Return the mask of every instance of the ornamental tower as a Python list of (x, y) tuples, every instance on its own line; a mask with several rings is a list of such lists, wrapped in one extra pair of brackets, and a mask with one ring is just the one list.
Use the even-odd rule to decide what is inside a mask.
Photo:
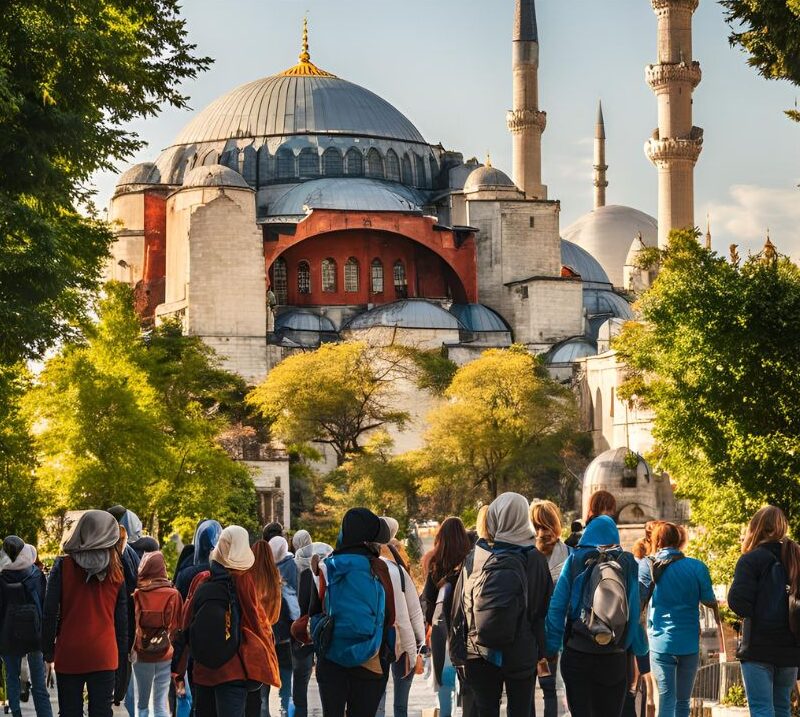
[(507, 115), (508, 126), (513, 138), (513, 178), (515, 183), (525, 194), (528, 199), (547, 199), (547, 189), (542, 183), (541, 137), (546, 125), (546, 113), (539, 110), (538, 97), (539, 42), (534, 0), (516, 0), (515, 20), (513, 39), (513, 108)]
[(598, 107), (595, 131), (594, 154), (594, 210), (606, 206), (606, 189), (608, 185), (606, 173), (608, 169), (606, 162), (606, 138), (603, 113), (602, 108), (602, 103), (598, 102)]
[(693, 179), (694, 167), (702, 150), (703, 130), (692, 125), (692, 93), (701, 80), (700, 64), (692, 59), (692, 17), (699, 4), (699, 0), (650, 0), (658, 19), (658, 62), (646, 68), (646, 79), (658, 99), (658, 127), (645, 145), (645, 153), (658, 170), (659, 188), (659, 207), (658, 211), (659, 247), (666, 248), (669, 232), (673, 229), (694, 228), (694, 188)]

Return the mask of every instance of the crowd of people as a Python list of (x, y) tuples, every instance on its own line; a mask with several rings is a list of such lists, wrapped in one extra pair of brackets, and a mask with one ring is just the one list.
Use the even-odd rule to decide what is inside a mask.
[[(80, 717), (88, 698), (88, 717), (111, 717), (113, 704), (124, 704), (131, 717), (261, 717), (270, 717), (269, 690), (278, 689), (281, 717), (307, 717), (309, 681), (314, 670), (324, 717), (407, 716), (412, 681), (429, 672), (441, 717), (451, 717), (459, 707), (465, 717), (498, 717), (504, 693), (508, 717), (533, 717), (537, 681), (543, 695), (544, 717), (556, 717), (561, 680), (571, 717), (628, 717), (642, 713), (664, 717), (687, 717), (700, 658), (700, 609), (705, 605), (722, 624), (707, 565), (684, 554), (688, 536), (683, 527), (664, 521), (647, 523), (644, 537), (629, 552), (621, 548), (614, 495), (600, 490), (591, 497), (588, 514), (562, 541), (562, 518), (557, 505), (506, 492), (480, 511), (473, 531), (455, 516), (441, 522), (432, 549), (421, 558), (422, 590), (418, 590), (397, 521), (358, 507), (347, 511), (334, 546), (316, 541), (303, 529), (288, 537), (279, 523), (268, 524), (255, 542), (243, 527), (204, 520), (180, 555), (171, 578), (157, 541), (142, 534), (141, 520), (123, 506), (85, 512), (65, 529), (61, 550), (46, 578), (35, 548), (13, 535), (5, 538), (0, 553), (0, 650), (11, 717), (21, 717), (21, 676), (25, 660), (37, 717), (52, 717), (49, 688), (55, 680), (60, 717)], [(800, 659), (800, 547), (788, 537), (788, 520), (779, 508), (767, 506), (755, 513), (747, 528), (726, 604), (743, 622), (737, 649), (751, 716), (788, 717)], [(392, 680), (393, 705), (386, 705), (388, 679)], [(637, 709), (635, 696), (646, 693)]]

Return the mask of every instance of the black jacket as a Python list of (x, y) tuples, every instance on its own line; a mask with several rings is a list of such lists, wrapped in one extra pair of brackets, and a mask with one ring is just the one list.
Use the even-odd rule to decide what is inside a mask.
[(728, 605), (743, 621), (740, 644), (737, 650), (739, 660), (763, 662), (780, 667), (800, 666), (800, 646), (789, 628), (788, 597), (781, 583), (786, 584), (785, 574), (778, 579), (772, 573), (775, 565), (780, 562), (781, 546), (778, 542), (763, 544), (754, 550), (741, 556), (736, 566), (734, 577), (728, 596)]

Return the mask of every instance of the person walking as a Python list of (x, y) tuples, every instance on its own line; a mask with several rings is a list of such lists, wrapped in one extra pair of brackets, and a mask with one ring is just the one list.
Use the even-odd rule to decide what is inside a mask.
[[(274, 661), (269, 650), (270, 640), (265, 630), (261, 601), (252, 570), (255, 560), (247, 532), (243, 527), (234, 525), (224, 529), (210, 555), (210, 570), (199, 574), (183, 613), (183, 629), (188, 632), (188, 644), (193, 663), (193, 698), (196, 717), (245, 717), (248, 692), (260, 690), (262, 684), (279, 685), (279, 676), (274, 671)], [(185, 651), (177, 665), (176, 675), (185, 674)]]
[(32, 693), (37, 717), (53, 717), (46, 681), (46, 668), (42, 653), (42, 622), (46, 583), (44, 575), (36, 565), (37, 556), (36, 549), (17, 536), (12, 535), (5, 538), (0, 552), (0, 653), (5, 672), (7, 702), (13, 717), (21, 717), (21, 675), (24, 659), (28, 665)]
[(153, 708), (153, 717), (169, 717), (168, 696), (171, 678), (172, 641), (180, 626), (182, 603), (180, 595), (168, 578), (164, 556), (160, 551), (145, 553), (139, 566), (137, 586), (133, 596), (135, 615), (135, 627), (134, 650), (136, 657), (133, 667), (136, 684), (137, 717), (150, 717), (150, 704), (152, 696)]
[[(416, 588), (408, 571), (407, 556), (403, 556), (400, 551), (402, 546), (396, 538), (400, 526), (396, 519), (385, 516), (381, 518), (389, 527), (390, 541), (383, 546), (381, 559), (388, 565), (394, 595), (395, 617), (395, 653), (391, 668), (393, 684), (393, 717), (407, 717), (409, 696), (415, 671), (418, 656), (425, 645), (425, 626), (422, 610)], [(380, 717), (384, 717), (385, 713), (386, 692), (385, 691), (376, 714)]]
[(491, 544), (482, 538), (466, 559), (454, 592), (450, 653), (452, 662), (464, 669), (465, 681), (469, 684), (479, 717), (498, 717), (503, 688), (507, 694), (507, 714), (511, 717), (531, 717), (535, 677), (539, 661), (544, 655), (544, 621), (553, 585), (546, 558), (535, 549), (533, 528), (530, 521), (528, 500), (516, 493), (509, 492), (501, 495), (490, 504), (485, 527), (494, 540)]
[(602, 515), (609, 516), (616, 522), (617, 506), (616, 499), (610, 492), (603, 490), (597, 490), (590, 497), (585, 523), (585, 527), (588, 527), (589, 523), (596, 518)]
[[(546, 557), (554, 586), (559, 578), (564, 564), (571, 551), (561, 539), (562, 527), (560, 510), (552, 501), (535, 501), (530, 508), (530, 515), (536, 536), (536, 546), (540, 553)], [(558, 662), (557, 658), (549, 660), (547, 670), (539, 671), (538, 680), (544, 696), (544, 717), (557, 717), (558, 711), (557, 688), (557, 676)], [(535, 707), (532, 713), (535, 717)]]
[[(281, 602), (278, 620), (273, 625), (273, 632), (280, 673), (280, 692), (281, 717), (285, 717), (288, 713), (292, 695), (292, 684), (293, 668), (291, 648), (291, 627), (294, 621), (301, 616), (297, 594), (297, 570), (293, 555), (288, 549), (288, 543), (283, 536), (274, 536), (268, 543), (281, 579)], [(265, 717), (269, 717), (268, 704)]]
[(197, 575), (210, 570), (210, 554), (216, 546), (223, 528), (218, 521), (212, 519), (202, 521), (198, 524), (193, 541), (193, 558), (190, 563), (188, 560), (176, 575), (175, 586), (183, 599), (187, 599), (192, 582)]
[(800, 635), (797, 604), (800, 599), (800, 546), (788, 538), (788, 524), (785, 514), (776, 506), (766, 506), (755, 513), (748, 526), (742, 545), (742, 554), (737, 563), (728, 596), (728, 605), (743, 621), (740, 644), (737, 649), (737, 657), (741, 662), (742, 672), (750, 713), (754, 717), (789, 717), (791, 713), (791, 694), (797, 679), (800, 662)]
[[(457, 673), (449, 654), (449, 645), (454, 588), (460, 576), (464, 561), (474, 546), (460, 518), (448, 517), (441, 524), (435, 538), (433, 548), (423, 559), (425, 579), (421, 600), (425, 607), (425, 621), (430, 630), (430, 644), (434, 682), (438, 697), (440, 717), (451, 717), (453, 712)], [(466, 694), (462, 688), (462, 697)]]
[(589, 519), (578, 547), (566, 560), (551, 600), (546, 621), (547, 655), (554, 658), (562, 649), (561, 670), (566, 690), (568, 703), (572, 717), (619, 717), (623, 710), (629, 685), (628, 650), (639, 656), (647, 653), (646, 640), (639, 620), (640, 604), (637, 564), (632, 554), (622, 550), (617, 526), (609, 515), (599, 514)]
[(721, 631), (720, 613), (707, 566), (700, 561), (686, 556), (681, 552), (682, 534), (678, 526), (667, 521), (657, 525), (651, 538), (655, 552), (651, 559), (644, 559), (639, 564), (640, 593), (647, 609), (647, 633), (649, 641), (651, 667), (659, 693), (659, 717), (689, 717), (691, 696), (699, 664), (700, 604), (712, 609)]
[(310, 626), (318, 656), (317, 676), (324, 717), (374, 717), (387, 684), (389, 663), (393, 656), (392, 630), (395, 623), (395, 604), (392, 583), (387, 564), (379, 558), (381, 545), (390, 540), (388, 525), (367, 508), (352, 508), (344, 515), (335, 551), (319, 564), (319, 589), (312, 593), (310, 612)]
[(126, 693), (128, 676), (128, 620), (127, 593), (118, 543), (121, 548), (119, 524), (109, 512), (89, 509), (67, 530), (62, 545), (64, 555), (56, 559), (50, 572), (45, 596), (42, 639), (44, 660), (55, 667), (60, 717), (83, 717), (84, 689), (88, 692), (88, 717), (111, 717), (113, 702), (119, 703)]

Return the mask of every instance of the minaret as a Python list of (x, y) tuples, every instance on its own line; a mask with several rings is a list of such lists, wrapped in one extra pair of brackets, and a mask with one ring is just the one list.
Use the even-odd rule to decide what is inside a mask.
[(692, 59), (692, 18), (700, 0), (650, 0), (658, 19), (658, 62), (646, 68), (646, 80), (656, 95), (658, 102), (658, 127), (645, 145), (645, 153), (658, 170), (659, 186), (659, 207), (658, 211), (659, 247), (666, 248), (669, 232), (673, 229), (691, 228), (695, 227), (693, 172), (702, 148), (703, 130), (692, 125), (692, 93), (701, 80), (700, 64)]
[(707, 216), (707, 229), (705, 237), (705, 248), (710, 251), (712, 248), (712, 236), (711, 231), (710, 212)]
[(601, 102), (599, 102), (598, 107), (595, 131), (594, 154), (594, 209), (606, 206), (606, 190), (608, 183), (606, 174), (608, 167), (606, 163), (606, 138), (604, 120)]
[(539, 110), (538, 97), (539, 42), (534, 0), (516, 0), (515, 21), (513, 39), (513, 108), (507, 115), (508, 126), (513, 138), (513, 180), (529, 199), (547, 199), (547, 189), (542, 183), (541, 137), (546, 125), (546, 113)]

